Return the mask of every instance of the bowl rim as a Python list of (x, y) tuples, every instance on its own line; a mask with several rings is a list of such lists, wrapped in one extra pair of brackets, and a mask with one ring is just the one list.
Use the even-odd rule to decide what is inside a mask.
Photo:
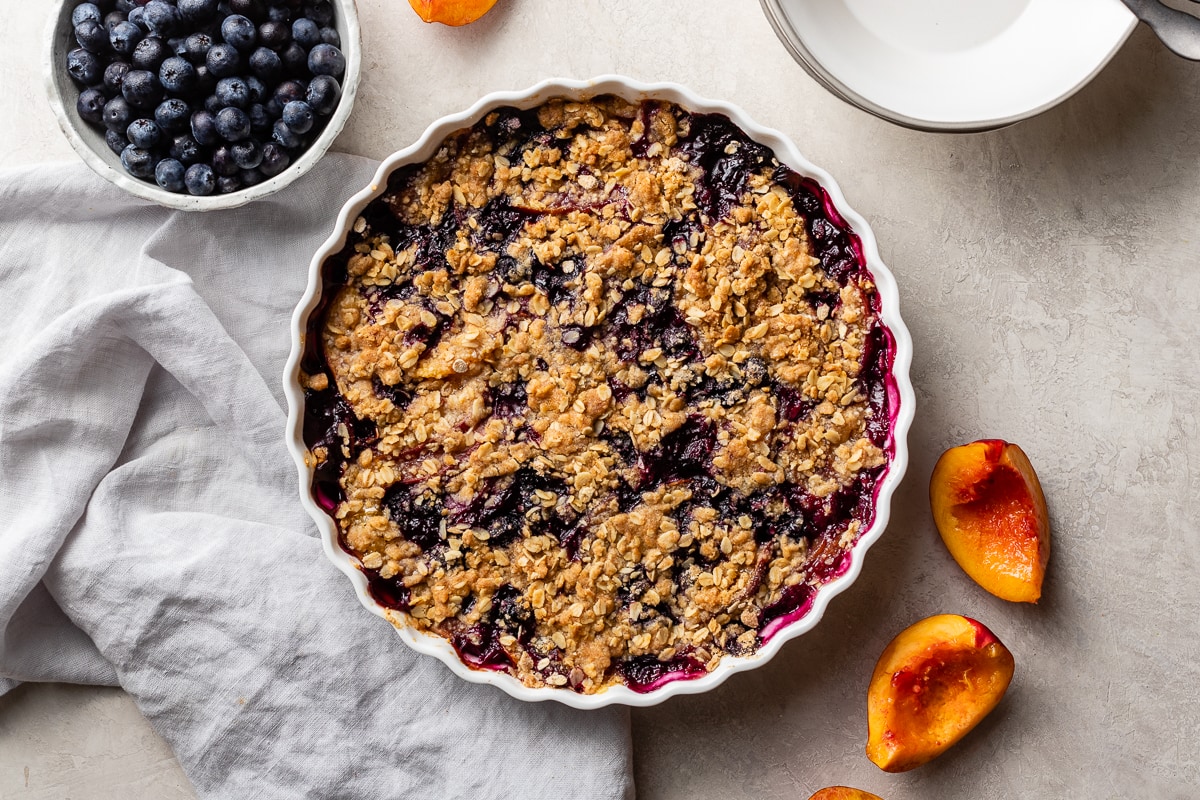
[[(902, 480), (908, 464), (907, 437), (915, 412), (915, 398), (909, 375), (912, 352), (912, 339), (900, 316), (898, 290), (895, 278), (882, 261), (874, 234), (864, 218), (851, 208), (831, 174), (807, 161), (783, 133), (757, 124), (735, 104), (703, 98), (676, 82), (643, 83), (618, 75), (603, 75), (588, 80), (548, 79), (522, 91), (501, 91), (487, 94), (466, 110), (435, 120), (414, 143), (388, 157), (379, 166), (369, 184), (344, 203), (332, 232), (310, 261), (308, 285), (291, 318), (292, 348), (281, 378), (288, 403), (287, 444), (297, 466), (300, 500), (318, 527), (326, 556), (349, 578), (363, 607), (391, 622), (403, 641), (415, 651), (435, 657), (466, 681), (495, 686), (517, 699), (536, 702), (551, 700), (579, 709), (594, 709), (614, 705), (649, 707), (677, 695), (701, 693), (713, 689), (734, 674), (765, 664), (789, 641), (812, 629), (820, 621), (831, 599), (849, 587), (861, 572), (863, 556), (887, 528), (891, 497)], [(771, 147), (782, 162), (819, 182), (861, 241), (864, 254), (879, 293), (882, 319), (894, 338), (893, 376), (900, 400), (893, 428), (893, 455), (877, 486), (875, 518), (850, 549), (845, 573), (816, 590), (809, 613), (787, 624), (751, 656), (725, 656), (713, 671), (699, 678), (671, 681), (643, 694), (619, 684), (596, 694), (580, 694), (564, 689), (527, 687), (508, 673), (470, 669), (445, 639), (419, 631), (405, 622), (405, 613), (383, 608), (371, 598), (357, 559), (341, 548), (333, 521), (315, 502), (310, 491), (313, 472), (302, 436), (303, 391), (298, 380), (308, 318), (316, 307), (322, 291), (321, 269), (326, 258), (342, 250), (354, 221), (368, 203), (386, 191), (388, 177), (396, 168), (428, 159), (447, 135), (469, 126), (497, 107), (509, 105), (527, 109), (553, 97), (581, 98), (613, 93), (632, 101), (658, 99), (674, 102), (691, 111), (724, 114), (756, 140)]]
[(135, 178), (110, 163), (111, 151), (98, 152), (81, 134), (80, 128), (94, 130), (78, 116), (73, 103), (65, 102), (63, 88), (76, 86), (60, 67), (72, 40), (61, 33), (73, 7), (80, 0), (55, 0), (47, 21), (43, 54), (43, 84), (58, 125), (75, 151), (92, 170), (106, 180), (133, 195), (165, 207), (187, 211), (213, 211), (237, 208), (275, 193), (309, 172), (329, 149), (348, 121), (359, 89), (362, 55), (361, 33), (356, 0), (333, 0), (337, 17), (344, 27), (344, 32), (339, 29), (346, 66), (342, 81), (342, 94), (338, 105), (321, 134), (300, 157), (278, 174), (260, 183), (229, 194), (202, 196), (170, 192), (153, 183)]
[(782, 4), (784, 0), (759, 0), (760, 7), (779, 40), (795, 61), (821, 86), (842, 101), (883, 120), (914, 130), (933, 133), (977, 133), (1000, 129), (1047, 112), (1079, 92), (1095, 78), (1121, 49), (1137, 25), (1138, 19), (1131, 14), (1125, 30), (1107, 54), (1082, 79), (1058, 96), (1020, 112), (1008, 115), (976, 120), (948, 121), (923, 119), (902, 113), (867, 98), (839, 79), (821, 63), (806, 45), (803, 38), (787, 20)]

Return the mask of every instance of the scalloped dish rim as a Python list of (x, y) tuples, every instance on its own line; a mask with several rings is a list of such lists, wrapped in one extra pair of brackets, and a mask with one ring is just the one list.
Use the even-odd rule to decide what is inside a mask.
[[(291, 318), (291, 350), (283, 375), (283, 389), (288, 401), (287, 445), (297, 465), (300, 500), (319, 529), (325, 555), (348, 577), (363, 607), (391, 622), (400, 638), (413, 650), (437, 658), (464, 680), (495, 686), (517, 699), (534, 702), (553, 700), (581, 710), (614, 705), (649, 707), (676, 695), (701, 693), (717, 687), (732, 675), (768, 663), (787, 642), (817, 626), (832, 598), (846, 590), (858, 577), (866, 551), (879, 539), (888, 524), (891, 498), (906, 471), (908, 460), (907, 436), (914, 416), (915, 399), (909, 376), (912, 352), (911, 337), (900, 316), (897, 282), (880, 257), (875, 236), (866, 221), (848, 205), (837, 183), (827, 172), (806, 160), (783, 133), (754, 123), (737, 105), (703, 98), (675, 83), (644, 83), (613, 74), (586, 80), (547, 79), (523, 91), (504, 91), (487, 94), (467, 110), (437, 119), (413, 144), (389, 156), (379, 166), (370, 184), (350, 198), (340, 210), (334, 230), (315, 254), (309, 266), (308, 285)], [(473, 669), (462, 662), (448, 640), (420, 631), (408, 623), (406, 614), (382, 607), (371, 597), (358, 559), (341, 548), (333, 520), (315, 503), (310, 490), (313, 472), (302, 436), (303, 393), (299, 380), (299, 368), (308, 318), (320, 300), (322, 263), (344, 246), (354, 220), (369, 203), (386, 191), (387, 177), (397, 168), (429, 159), (446, 136), (471, 125), (495, 108), (508, 105), (527, 109), (554, 97), (582, 98), (611, 93), (632, 101), (655, 99), (673, 102), (692, 112), (724, 114), (757, 141), (770, 147), (781, 162), (819, 183), (862, 242), (864, 256), (879, 293), (880, 318), (892, 336), (894, 351), (891, 375), (900, 406), (890, 410), (893, 417), (891, 451), (886, 469), (876, 485), (874, 520), (849, 549), (844, 572), (815, 591), (809, 610), (770, 637), (757, 652), (747, 656), (725, 656), (712, 671), (698, 678), (670, 681), (642, 694), (620, 684), (593, 694), (580, 694), (568, 689), (527, 687), (509, 673)]]

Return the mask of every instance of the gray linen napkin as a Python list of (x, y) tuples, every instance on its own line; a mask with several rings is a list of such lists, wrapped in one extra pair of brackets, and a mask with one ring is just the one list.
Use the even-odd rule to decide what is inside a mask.
[(553, 703), (523, 704), (492, 688), (466, 684), (435, 660), (409, 652), (384, 621), (361, 609), (347, 581), (324, 557), (313, 526), (296, 498), (296, 475), (283, 441), (285, 411), (279, 380), (289, 345), (288, 318), (305, 284), (308, 263), (345, 199), (369, 180), (374, 162), (330, 154), (313, 173), (273, 197), (242, 209), (200, 215), (173, 212), (129, 198), (78, 164), (0, 171), (0, 693), (25, 680), (122, 685), (174, 749), (200, 797), (208, 798), (625, 798), (633, 796), (627, 711), (577, 712)]

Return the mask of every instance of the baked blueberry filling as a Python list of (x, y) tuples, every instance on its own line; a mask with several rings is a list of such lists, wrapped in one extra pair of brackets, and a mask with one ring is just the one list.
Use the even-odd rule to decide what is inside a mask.
[(607, 97), (584, 103), (554, 101), (532, 110), (502, 109), (447, 140), (432, 159), (393, 172), (384, 195), (364, 209), (344, 249), (324, 265), (322, 299), (310, 318), (302, 367), (306, 387), (304, 437), (315, 458), (313, 495), (336, 522), (343, 547), (359, 558), (376, 602), (406, 613), (413, 626), (448, 640), (470, 667), (508, 672), (527, 684), (591, 693), (621, 683), (638, 692), (708, 673), (724, 656), (751, 654), (783, 626), (806, 613), (816, 590), (846, 568), (850, 546), (873, 520), (876, 486), (887, 465), (894, 409), (889, 390), (892, 346), (859, 241), (818, 184), (788, 168), (724, 116), (689, 113), (668, 103), (631, 104)]

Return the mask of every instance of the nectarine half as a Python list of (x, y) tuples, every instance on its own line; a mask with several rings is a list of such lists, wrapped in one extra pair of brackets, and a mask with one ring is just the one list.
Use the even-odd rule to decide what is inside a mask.
[(868, 691), (868, 739), (866, 750), (869, 759), (886, 772), (903, 772), (936, 758), (976, 726), (1000, 702), (1014, 674), (1014, 659), (1009, 651), (990, 630), (975, 620), (957, 615), (938, 615), (923, 620), (900, 632), (884, 651), (876, 665)]
[(987, 591), (1003, 599), (1016, 602), (1036, 602), (1040, 597), (1050, 546), (1049, 517), (1043, 492), (1036, 474), (1027, 456), (1017, 445), (993, 439), (980, 441), (947, 450), (938, 461), (931, 476), (930, 497), (935, 524), (951, 555), (967, 574)]
[(430, 23), (436, 22), (455, 27), (465, 25), (475, 21), (488, 12), (495, 4), (497, 0), (409, 0), (410, 5), (425, 22)]
[(881, 800), (883, 799), (874, 794), (861, 790), (853, 788), (841, 786), (823, 788), (809, 797), (809, 800)]

